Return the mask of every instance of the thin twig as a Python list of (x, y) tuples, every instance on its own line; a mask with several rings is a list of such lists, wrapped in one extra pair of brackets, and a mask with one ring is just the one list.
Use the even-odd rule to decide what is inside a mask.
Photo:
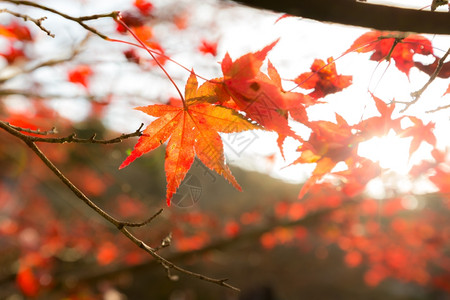
[(98, 206), (91, 200), (68, 179), (46, 156), (37, 146), (30, 136), (24, 134), (17, 130), (16, 130), (5, 123), (0, 121), (0, 127), (12, 135), (18, 138), (24, 142), (44, 163), (75, 195), (98, 214), (114, 226), (140, 248), (144, 250), (148, 253), (162, 265), (166, 268), (169, 268), (202, 280), (222, 286), (227, 287), (235, 291), (240, 291), (239, 289), (225, 282), (227, 280), (221, 279), (216, 279), (197, 273), (185, 269), (178, 266), (159, 255), (154, 249), (135, 236), (124, 226), (124, 222), (118, 220), (106, 212)]
[(441, 106), (437, 108), (427, 111), (425, 112), (427, 113), (431, 113), (446, 109), (450, 108), (450, 103), (449, 105)]
[(405, 112), (408, 108), (419, 100), (423, 93), (428, 87), (436, 78), (440, 72), (444, 64), (444, 62), (450, 53), (450, 47), (441, 59), (439, 59), (436, 69), (430, 77), (426, 84), (420, 89), (417, 91), (410, 94), (413, 98), (413, 100), (409, 102), (405, 103), (405, 108), (399, 112), (401, 113)]
[(138, 223), (128, 222), (122, 222), (122, 226), (131, 227), (142, 227), (150, 223), (151, 222), (158, 216), (163, 212), (163, 209), (161, 209), (152, 216), (146, 220), (142, 222)]
[(27, 15), (14, 12), (7, 9), (0, 9), (0, 13), (5, 12), (19, 18), (21, 18), (25, 21), (30, 21), (34, 23), (43, 31), (49, 36), (53, 38), (56, 36), (53, 34), (47, 29), (42, 25), (42, 21), (46, 20), (47, 18), (48, 17), (44, 17), (37, 19), (35, 19)]
[[(47, 137), (27, 136), (27, 140), (31, 142), (36, 142), (53, 143), (60, 144), (69, 143), (92, 144), (110, 144), (119, 143), (126, 139), (133, 137), (141, 136), (142, 134), (141, 130), (144, 125), (145, 124), (141, 123), (140, 127), (134, 132), (126, 134), (123, 134), (115, 138), (106, 140), (102, 140), (96, 139), (96, 133), (89, 138), (85, 139), (77, 137), (75, 133), (64, 137), (57, 138)], [(3, 124), (15, 130), (20, 131), (26, 131), (20, 128), (13, 126), (6, 122), (0, 121), (0, 124)]]
[(118, 12), (114, 12), (102, 14), (98, 14), (89, 16), (73, 17), (52, 8), (33, 2), (29, 1), (17, 0), (0, 0), (0, 2), (6, 2), (11, 3), (17, 5), (23, 5), (38, 8), (58, 15), (64, 18), (75, 22), (87, 30), (95, 34), (103, 39), (107, 40), (108, 38), (107, 36), (101, 33), (94, 28), (84, 23), (86, 21), (103, 18), (115, 18)]
[(8, 123), (5, 124), (7, 124), (12, 128), (21, 132), (24, 132), (33, 134), (44, 135), (48, 135), (57, 134), (58, 132), (54, 126), (51, 130), (45, 131), (41, 131), (40, 129), (34, 130), (28, 128), (24, 128), (12, 125)]

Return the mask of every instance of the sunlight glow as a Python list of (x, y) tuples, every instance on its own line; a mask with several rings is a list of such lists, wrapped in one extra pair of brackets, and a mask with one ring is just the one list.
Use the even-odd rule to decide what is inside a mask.
[(400, 138), (391, 131), (389, 134), (383, 137), (375, 137), (368, 141), (361, 143), (358, 150), (358, 155), (369, 159), (380, 164), (380, 167), (394, 171), (400, 174), (407, 174), (410, 168), (409, 163), (409, 153), (410, 139)]

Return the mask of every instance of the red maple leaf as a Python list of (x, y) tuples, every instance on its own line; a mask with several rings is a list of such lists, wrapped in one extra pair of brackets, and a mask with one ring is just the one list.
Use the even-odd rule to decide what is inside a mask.
[(227, 52), (221, 64), (224, 77), (221, 82), (225, 97), (220, 102), (226, 101), (230, 98), (234, 101), (238, 109), (245, 112), (248, 117), (262, 125), (265, 129), (276, 131), (279, 135), (281, 140), (286, 136), (290, 136), (302, 140), (292, 130), (288, 124), (288, 107), (286, 101), (286, 93), (282, 91), (279, 84), (275, 82), (269, 77), (261, 72), (260, 69), (268, 53), (276, 44), (278, 40), (260, 50), (254, 53), (249, 53), (237, 59), (233, 62)]
[(17, 284), (25, 296), (30, 297), (34, 297), (38, 295), (40, 288), (39, 282), (35, 275), (30, 267), (20, 267), (20, 268), (17, 274), (16, 281)]
[[(438, 64), (441, 58), (437, 57), (435, 57), (435, 61), (431, 64), (425, 65), (420, 62), (414, 62), (414, 65), (420, 70), (431, 76), (437, 69), (438, 68)], [(441, 69), (437, 75), (437, 77), (444, 78), (449, 78), (450, 76), (450, 60), (449, 62), (443, 63)]]
[(153, 4), (150, 2), (146, 0), (135, 0), (133, 5), (140, 11), (142, 15), (146, 16), (150, 15), (150, 14), (153, 9)]
[(152, 105), (145, 107), (138, 107), (137, 109), (158, 118), (146, 128), (130, 155), (121, 165), (120, 169), (125, 167), (143, 154), (155, 149), (165, 142), (169, 140), (166, 150), (165, 168), (167, 181), (167, 188), (166, 199), (169, 206), (172, 197), (186, 175), (193, 162), (196, 155), (207, 167), (223, 176), (239, 190), (241, 189), (225, 163), (222, 140), (218, 132), (229, 133), (260, 128), (241, 115), (230, 109), (208, 103), (191, 101), (198, 98), (198, 85), (196, 76), (192, 73), (187, 82), (185, 93), (186, 104), (181, 107), (166, 105)]
[(68, 72), (68, 80), (73, 83), (81, 84), (83, 86), (87, 89), (89, 85), (89, 81), (90, 77), (94, 74), (90, 66), (86, 65), (80, 65), (73, 69)]
[(425, 55), (433, 54), (433, 50), (431, 42), (423, 36), (414, 34), (405, 36), (405, 34), (392, 32), (371, 31), (360, 36), (345, 53), (353, 51), (361, 53), (373, 52), (369, 60), (377, 61), (393, 59), (397, 68), (408, 76), (410, 69), (416, 64), (412, 59), (415, 53)]
[(352, 129), (340, 115), (336, 114), (337, 123), (333, 123), (328, 121), (318, 121), (310, 122), (309, 126), (313, 130), (308, 141), (305, 142), (300, 146), (298, 151), (301, 151), (301, 156), (291, 164), (306, 163), (317, 163), (316, 167), (313, 172), (311, 177), (305, 182), (299, 194), (299, 198), (302, 198), (312, 185), (326, 174), (331, 172), (338, 162), (345, 161), (349, 166), (353, 164), (353, 157), (357, 157), (357, 151), (358, 145), (361, 140), (358, 135), (353, 134)]
[(198, 49), (201, 52), (204, 54), (211, 54), (212, 56), (216, 56), (217, 54), (217, 49), (218, 43), (216, 42), (209, 42), (205, 40), (203, 40), (202, 39), (201, 44)]
[(3, 56), (6, 60), (9, 65), (13, 64), (18, 60), (22, 59), (26, 59), (27, 57), (24, 51), (15, 47), (12, 45), (9, 46), (8, 52), (2, 53), (0, 53), (0, 56)]
[(306, 89), (313, 89), (315, 90), (308, 95), (314, 98), (318, 99), (330, 94), (338, 92), (351, 85), (352, 81), (352, 76), (337, 75), (336, 67), (334, 61), (332, 57), (329, 57), (326, 64), (322, 59), (315, 59), (311, 67), (311, 72), (307, 72), (300, 75), (293, 81), (298, 84), (299, 87)]
[(9, 39), (23, 41), (32, 41), (33, 39), (31, 35), (30, 30), (25, 26), (20, 24), (20, 23), (14, 21), (7, 25), (0, 25), (0, 35), (1, 35)]

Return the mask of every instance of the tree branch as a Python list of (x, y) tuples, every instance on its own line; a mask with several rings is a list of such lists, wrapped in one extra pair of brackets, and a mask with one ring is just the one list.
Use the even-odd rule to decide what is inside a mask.
[(424, 11), (380, 5), (375, 5), (353, 0), (282, 0), (275, 1), (271, 0), (236, 0), (240, 3), (249, 6), (262, 9), (266, 9), (324, 22), (329, 22), (375, 29), (385, 31), (398, 31), (437, 34), (450, 34), (450, 13)]
[[(144, 124), (142, 123), (138, 129), (134, 133), (123, 134), (118, 137), (112, 139), (104, 140), (100, 140), (96, 139), (96, 134), (92, 135), (90, 138), (86, 139), (78, 138), (75, 133), (65, 137), (56, 138), (46, 137), (39, 137), (33, 136), (23, 135), (23, 138), (25, 138), (29, 141), (34, 143), (35, 142), (55, 143), (59, 144), (70, 143), (93, 144), (108, 144), (119, 143), (126, 139), (133, 137), (142, 136), (141, 130)], [(35, 131), (31, 131), (28, 129), (23, 128), (14, 126), (6, 122), (0, 121), (1, 127), (11, 133), (13, 133), (6, 128), (8, 127), (13, 130), (20, 132), (26, 132), (38, 134), (45, 135), (45, 131), (44, 133), (39, 130)]]
[(37, 146), (31, 137), (23, 134), (19, 131), (0, 121), (0, 127), (10, 134), (18, 138), (24, 142), (44, 163), (76, 196), (103, 218), (114, 226), (123, 234), (135, 244), (152, 256), (155, 260), (166, 268), (169, 268), (205, 281), (206, 281), (238, 291), (239, 289), (225, 282), (225, 279), (216, 279), (197, 273), (185, 269), (178, 266), (159, 255), (154, 249), (132, 234), (127, 228), (128, 223), (119, 221), (99, 207), (91, 200), (66, 177), (62, 173), (46, 156)]
[(38, 18), (40, 19), (35, 19), (27, 15), (21, 14), (11, 11), (7, 9), (0, 9), (0, 13), (5, 12), (10, 14), (16, 17), (21, 18), (25, 21), (30, 21), (36, 24), (36, 26), (37, 26), (49, 36), (53, 38), (56, 36), (49, 31), (49, 30), (44, 27), (43, 28), (42, 21), (43, 21), (47, 19), (46, 17)]
[(86, 21), (103, 18), (115, 18), (118, 12), (114, 12), (102, 14), (98, 14), (89, 16), (73, 17), (52, 8), (33, 2), (29, 1), (15, 0), (0, 0), (0, 2), (4, 2), (11, 3), (17, 5), (23, 5), (33, 7), (56, 14), (64, 18), (75, 22), (87, 30), (95, 34), (103, 39), (108, 40), (107, 36), (101, 33), (94, 28), (84, 23)]
[(423, 93), (428, 87), (436, 78), (442, 69), (444, 65), (445, 60), (446, 60), (450, 53), (450, 48), (449, 48), (443, 57), (439, 59), (437, 66), (435, 70), (423, 87), (417, 91), (416, 91), (410, 94), (413, 98), (413, 100), (409, 102), (405, 103), (407, 105), (399, 112), (401, 113), (405, 112), (408, 108), (419, 100)]

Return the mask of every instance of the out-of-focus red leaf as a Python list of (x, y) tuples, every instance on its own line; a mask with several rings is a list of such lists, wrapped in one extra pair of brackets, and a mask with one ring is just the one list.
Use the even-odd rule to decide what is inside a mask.
[(0, 35), (5, 37), (9, 39), (17, 40), (25, 42), (32, 41), (33, 39), (31, 35), (30, 31), (27, 26), (22, 25), (18, 22), (14, 21), (6, 25), (0, 25)]
[(234, 221), (231, 221), (227, 223), (224, 228), (224, 233), (226, 237), (231, 238), (232, 238), (238, 235), (240, 231), (240, 227), (238, 223)]
[(397, 133), (399, 133), (401, 129), (401, 118), (392, 119), (392, 114), (395, 108), (395, 103), (393, 103), (388, 106), (384, 101), (377, 97), (372, 94), (371, 95), (381, 116), (372, 117), (364, 120), (354, 127), (361, 130), (361, 134), (367, 138), (375, 136), (381, 137), (389, 133), (390, 130), (393, 130)]
[(119, 252), (116, 245), (110, 242), (104, 242), (100, 247), (97, 253), (97, 262), (101, 265), (107, 265), (114, 261), (116, 258)]
[(202, 39), (201, 44), (198, 49), (201, 52), (204, 54), (211, 54), (212, 56), (216, 56), (217, 54), (217, 49), (218, 43), (216, 42), (210, 42)]
[[(145, 22), (144, 18), (140, 15), (135, 13), (127, 12), (123, 12), (122, 14), (121, 12), (122, 21), (130, 27), (138, 27), (143, 26)], [(117, 25), (116, 30), (120, 33), (127, 33), (127, 30), (121, 24), (117, 23)]]
[(135, 0), (133, 5), (145, 16), (146, 16), (150, 15), (153, 9), (154, 8), (152, 3), (146, 0)]
[(79, 84), (83, 86), (87, 89), (88, 89), (89, 85), (89, 81), (90, 77), (94, 74), (90, 66), (86, 65), (80, 65), (73, 69), (68, 71), (68, 79), (70, 82)]
[(409, 127), (402, 131), (401, 136), (404, 137), (411, 137), (413, 138), (411, 142), (409, 153), (410, 156), (417, 150), (422, 142), (426, 142), (434, 147), (436, 144), (436, 138), (433, 132), (435, 125), (433, 122), (430, 122), (426, 125), (424, 125), (422, 120), (416, 117), (408, 116), (409, 119), (413, 122), (413, 126)]
[(446, 91), (443, 95), (443, 96), (450, 93), (450, 85), (449, 85)]
[(362, 256), (360, 252), (358, 251), (351, 251), (346, 254), (344, 259), (346, 264), (350, 267), (356, 267), (361, 264), (362, 260)]
[(3, 53), (0, 53), (0, 56), (3, 56), (6, 60), (9, 65), (14, 64), (17, 60), (22, 59), (26, 59), (27, 57), (25, 53), (22, 49), (19, 49), (11, 45), (10, 46), (7, 52)]
[(187, 13), (185, 12), (181, 12), (183, 13), (176, 14), (173, 18), (173, 22), (177, 28), (177, 29), (182, 30), (186, 29), (188, 26), (189, 18)]
[(16, 277), (16, 282), (23, 294), (28, 297), (34, 297), (38, 295), (40, 288), (39, 282), (35, 275), (30, 267), (26, 267), (22, 266), (19, 270)]
[(450, 172), (446, 171), (445, 171), (441, 168), (436, 168), (435, 170), (435, 174), (429, 177), (430, 181), (437, 187), (439, 188), (440, 192), (440, 193), (447, 194), (448, 197), (450, 197)]

